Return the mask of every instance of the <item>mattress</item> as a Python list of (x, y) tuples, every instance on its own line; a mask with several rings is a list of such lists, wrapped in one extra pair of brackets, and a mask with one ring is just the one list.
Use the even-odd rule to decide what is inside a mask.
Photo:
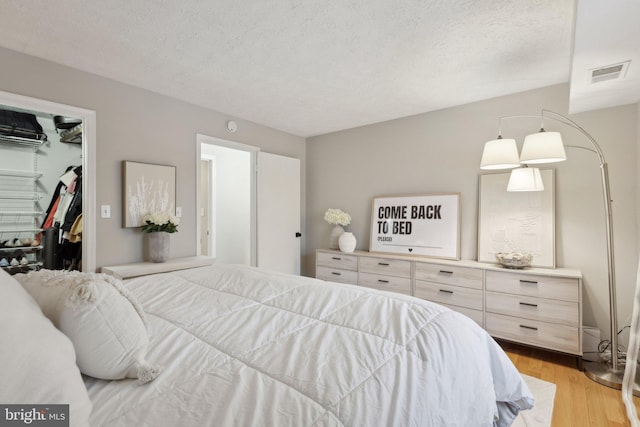
[(107, 381), (84, 377), (93, 406), (92, 426), (508, 426), (520, 410), (533, 407), (533, 398), (515, 367), (493, 339), (471, 319), (442, 306), (408, 296), (302, 277), (279, 274), (248, 267), (216, 265), (131, 279), (124, 282), (143, 307), (149, 320), (150, 342), (147, 360), (164, 367), (155, 381), (143, 385), (134, 380)]

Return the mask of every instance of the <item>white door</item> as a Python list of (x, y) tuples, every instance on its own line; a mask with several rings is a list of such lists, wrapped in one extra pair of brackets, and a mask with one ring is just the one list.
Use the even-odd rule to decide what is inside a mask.
[(257, 193), (257, 266), (270, 270), (299, 275), (300, 271), (300, 248), (301, 244), (300, 223), (300, 159), (292, 158), (268, 153), (258, 152)]

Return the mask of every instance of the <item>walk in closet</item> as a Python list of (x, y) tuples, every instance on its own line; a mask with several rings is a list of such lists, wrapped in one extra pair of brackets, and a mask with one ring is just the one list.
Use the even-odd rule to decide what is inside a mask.
[(46, 113), (21, 109), (6, 105), (0, 105), (0, 267), (11, 274), (44, 268), (53, 269), (81, 269), (82, 251), (82, 138), (83, 124), (81, 119)]

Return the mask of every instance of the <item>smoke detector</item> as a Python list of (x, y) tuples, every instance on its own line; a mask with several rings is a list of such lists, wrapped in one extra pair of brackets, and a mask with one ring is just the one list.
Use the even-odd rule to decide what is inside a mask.
[(590, 82), (592, 84), (601, 82), (605, 81), (621, 79), (625, 77), (630, 63), (632, 61), (628, 60), (628, 61), (596, 68), (589, 70)]

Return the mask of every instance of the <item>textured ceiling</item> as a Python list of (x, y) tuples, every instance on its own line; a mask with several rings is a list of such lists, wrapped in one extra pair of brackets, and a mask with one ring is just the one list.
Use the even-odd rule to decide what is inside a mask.
[[(571, 77), (570, 104), (570, 113), (575, 113), (620, 105), (636, 103), (640, 100), (640, 20), (640, 0), (616, 0), (616, 2), (608, 2), (600, 0), (580, 0), (577, 12)], [(591, 70), (630, 61), (623, 78), (592, 83)]]
[(311, 136), (569, 81), (572, 49), (574, 0), (338, 0), (316, 1), (282, 0), (107, 0), (0, 0), (0, 46), (117, 80), (301, 136)]

